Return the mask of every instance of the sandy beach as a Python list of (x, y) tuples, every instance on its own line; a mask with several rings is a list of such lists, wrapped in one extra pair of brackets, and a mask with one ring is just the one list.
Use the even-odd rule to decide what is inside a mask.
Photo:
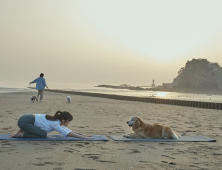
[[(22, 114), (38, 113), (54, 115), (57, 110), (65, 111), (69, 111), (74, 117), (73, 121), (69, 124), (68, 128), (85, 134), (106, 135), (110, 140), (106, 142), (102, 141), (81, 141), (83, 142), (72, 141), (0, 141), (0, 159), (1, 169), (30, 169), (34, 170), (41, 169), (64, 170), (71, 169), (76, 170), (80, 169), (111, 170), (146, 169), (152, 170), (167, 169), (205, 169), (220, 170), (222, 165), (222, 110), (206, 109), (178, 106), (127, 101), (74, 95), (70, 95), (72, 98), (72, 103), (66, 103), (66, 98), (67, 94), (45, 92), (43, 102), (29, 102), (31, 92), (19, 92), (15, 93), (0, 93), (0, 134), (9, 134), (18, 131), (17, 120)], [(113, 135), (121, 135), (132, 132), (126, 123), (132, 116), (138, 116), (150, 123), (158, 123), (170, 126), (178, 133), (182, 136), (204, 136), (216, 139), (218, 142), (115, 142), (108, 136)], [(52, 134), (57, 134), (57, 132), (53, 132)]]

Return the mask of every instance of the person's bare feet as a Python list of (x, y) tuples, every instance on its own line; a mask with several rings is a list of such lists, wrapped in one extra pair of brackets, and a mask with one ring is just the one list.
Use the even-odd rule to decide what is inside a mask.
[(22, 138), (23, 137), (23, 133), (19, 132), (16, 133), (11, 135), (10, 134), (9, 138)]
[(22, 133), (24, 132), (20, 129), (17, 133), (20, 133), (18, 132)]
[(16, 133), (9, 135), (9, 138), (12, 138)]

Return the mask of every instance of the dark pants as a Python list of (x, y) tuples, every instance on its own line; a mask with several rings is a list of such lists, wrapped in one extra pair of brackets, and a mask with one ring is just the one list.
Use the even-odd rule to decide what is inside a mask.
[(38, 90), (37, 98), (39, 98), (39, 94), (40, 96), (40, 100), (44, 99), (43, 98), (43, 95), (44, 89), (40, 90)]
[(29, 115), (24, 115), (19, 118), (18, 123), (19, 128), (23, 131), (24, 131), (24, 133), (23, 137), (26, 138), (46, 138), (47, 134), (45, 131), (34, 125), (35, 121), (35, 117), (31, 114), (27, 114)]

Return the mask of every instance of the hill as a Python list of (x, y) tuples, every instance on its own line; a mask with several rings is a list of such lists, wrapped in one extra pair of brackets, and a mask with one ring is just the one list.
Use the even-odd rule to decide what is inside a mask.
[(186, 65), (179, 70), (178, 72), (178, 76), (174, 79), (172, 83), (167, 84), (163, 84), (164, 87), (167, 87), (176, 90), (189, 90), (193, 91), (193, 90), (197, 91), (208, 90), (206, 91), (212, 90), (216, 91), (217, 90), (222, 90), (222, 68), (218, 63), (214, 63), (210, 62), (206, 59), (192, 59), (191, 61), (187, 61)]

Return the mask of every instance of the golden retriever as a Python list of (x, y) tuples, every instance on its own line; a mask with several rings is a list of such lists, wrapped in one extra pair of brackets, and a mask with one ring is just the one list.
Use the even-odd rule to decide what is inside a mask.
[(177, 139), (178, 137), (170, 127), (158, 124), (152, 124), (154, 125), (144, 122), (141, 118), (137, 117), (133, 117), (126, 123), (133, 129), (131, 130), (135, 133), (124, 135), (124, 137), (131, 138), (148, 138), (165, 139)]

